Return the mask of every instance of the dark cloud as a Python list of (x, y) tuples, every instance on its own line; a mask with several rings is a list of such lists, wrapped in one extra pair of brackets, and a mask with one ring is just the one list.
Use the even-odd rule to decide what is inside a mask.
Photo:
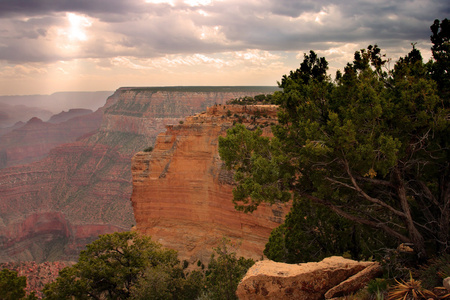
[(307, 0), (303, 1), (283, 0), (276, 1), (271, 1), (270, 6), (270, 11), (275, 14), (292, 17), (295, 18), (306, 12), (321, 12), (322, 8), (330, 4), (331, 1), (323, 1)]
[[(17, 63), (31, 61), (53, 61), (80, 58), (105, 58), (118, 56), (155, 57), (170, 54), (214, 53), (235, 50), (257, 49), (273, 51), (297, 51), (301, 49), (325, 49), (329, 43), (373, 43), (393, 41), (413, 42), (428, 41), (430, 33), (429, 28), (435, 18), (444, 19), (450, 12), (450, 7), (446, 0), (368, 0), (364, 1), (348, 0), (299, 1), (289, 0), (241, 1), (234, 0), (213, 2), (209, 5), (189, 6), (178, 0), (175, 5), (146, 3), (142, 0), (125, 1), (121, 0), (13, 0), (0, 0), (0, 59)], [(84, 28), (89, 39), (78, 43), (76, 51), (63, 51), (65, 47), (51, 41), (55, 34), (55, 28), (68, 28), (67, 12), (77, 13), (92, 19), (92, 26)]]
[(12, 0), (0, 0), (0, 16), (20, 15), (25, 16), (35, 16), (59, 12), (75, 12), (87, 14), (103, 14), (105, 13), (120, 14), (131, 12), (139, 12), (141, 7), (144, 5), (143, 1), (101, 0)]

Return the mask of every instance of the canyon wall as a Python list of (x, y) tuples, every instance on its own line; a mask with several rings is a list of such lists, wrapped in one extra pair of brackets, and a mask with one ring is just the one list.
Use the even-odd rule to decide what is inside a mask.
[(135, 155), (132, 163), (133, 185), (132, 203), (138, 231), (150, 236), (163, 245), (178, 250), (180, 258), (193, 262), (197, 260), (208, 261), (214, 247), (219, 245), (223, 237), (229, 238), (234, 243), (239, 245), (237, 255), (259, 259), (263, 256), (263, 250), (272, 229), (281, 224), (290, 207), (288, 204), (262, 205), (251, 215), (236, 211), (232, 202), (233, 172), (225, 170), (218, 154), (218, 137), (226, 134), (226, 130), (239, 120), (249, 128), (262, 125), (265, 135), (270, 135), (270, 124), (276, 121), (276, 107), (267, 105), (253, 106), (231, 105), (217, 105), (209, 108), (206, 112), (186, 118), (182, 124), (168, 126), (166, 131), (158, 135), (153, 152), (140, 152)]
[[(108, 233), (119, 230), (129, 230), (135, 223), (130, 198), (132, 190), (131, 159), (134, 153), (153, 145), (157, 135), (169, 124), (176, 124), (185, 117), (204, 110), (209, 106), (222, 103), (230, 99), (272, 92), (277, 88), (221, 87), (199, 87), (175, 88), (121, 88), (108, 98), (102, 110), (102, 121), (98, 130), (80, 137), (76, 142), (62, 145), (52, 149), (44, 159), (30, 164), (5, 168), (0, 170), (0, 261), (33, 260), (39, 262), (51, 260), (74, 260), (86, 244), (97, 238), (99, 234)], [(47, 224), (57, 224), (58, 230), (51, 231), (45, 226), (38, 226), (43, 222)]]

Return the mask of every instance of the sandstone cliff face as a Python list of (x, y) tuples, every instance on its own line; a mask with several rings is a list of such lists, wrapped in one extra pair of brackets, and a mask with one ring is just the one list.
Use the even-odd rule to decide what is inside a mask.
[[(138, 151), (153, 145), (156, 135), (168, 124), (176, 124), (186, 116), (200, 111), (208, 105), (247, 95), (261, 94), (265, 92), (257, 88), (253, 90), (213, 91), (202, 88), (195, 90), (190, 89), (122, 88), (109, 97), (104, 108), (100, 110), (103, 114), (101, 126), (95, 133), (87, 134), (76, 142), (59, 146), (51, 150), (46, 158), (31, 164), (0, 169), (0, 261), (29, 260), (41, 261), (62, 259), (64, 260), (75, 259), (86, 243), (92, 241), (100, 234), (129, 229), (135, 224), (130, 198), (132, 190), (132, 181), (130, 169), (132, 155)], [(50, 233), (44, 230), (42, 234), (34, 230), (21, 233), (21, 226), (31, 215), (62, 214), (58, 227), (69, 229)], [(18, 231), (13, 231), (17, 238), (12, 237), (12, 231), (17, 225)], [(52, 249), (44, 252), (39, 249)], [(31, 246), (35, 242), (37, 247)]]
[[(260, 259), (263, 254), (263, 250), (272, 229), (280, 224), (289, 208), (286, 204), (272, 205), (263, 205), (252, 214), (246, 214), (236, 211), (232, 202), (232, 173), (224, 169), (218, 153), (218, 137), (226, 134), (226, 130), (238, 119), (251, 128), (256, 123), (268, 125), (275, 120), (276, 114), (276, 106), (238, 106), (226, 105), (209, 107), (207, 112), (186, 118), (183, 124), (168, 126), (166, 131), (158, 136), (153, 152), (140, 152), (135, 155), (132, 162), (133, 186), (132, 202), (138, 231), (150, 236), (165, 246), (179, 251), (179, 257), (193, 262), (198, 259), (208, 261), (213, 248), (219, 244), (223, 237), (228, 237), (235, 243), (241, 243), (238, 255)], [(270, 134), (268, 126), (264, 129), (266, 134)], [(262, 116), (255, 120), (252, 116)]]
[(166, 88), (119, 88), (111, 98), (114, 104), (106, 109), (99, 132), (89, 139), (89, 143), (101, 143), (116, 147), (122, 152), (133, 153), (154, 144), (157, 135), (165, 129), (166, 125), (176, 124), (185, 117), (204, 111), (215, 104), (224, 104), (231, 99), (247, 96), (254, 96), (258, 94), (273, 92), (275, 88), (259, 87), (170, 87)]

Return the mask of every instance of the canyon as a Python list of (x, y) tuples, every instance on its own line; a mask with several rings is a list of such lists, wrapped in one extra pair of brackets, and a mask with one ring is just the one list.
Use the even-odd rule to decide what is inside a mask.
[[(119, 89), (107, 99), (106, 103), (97, 113), (102, 115), (100, 127), (95, 131), (84, 134), (75, 141), (52, 148), (45, 157), (32, 163), (7, 167), (0, 170), (0, 262), (15, 261), (34, 261), (38, 262), (64, 260), (76, 260), (79, 252), (86, 244), (97, 238), (101, 234), (129, 229), (136, 224), (130, 200), (132, 192), (131, 159), (135, 153), (146, 148), (155, 146), (156, 136), (168, 126), (178, 123), (188, 116), (204, 111), (208, 107), (241, 97), (273, 92), (276, 87), (181, 87), (159, 88), (129, 88)], [(259, 230), (257, 224), (252, 229)], [(230, 192), (231, 185), (226, 191)], [(269, 232), (268, 228), (262, 231)], [(272, 210), (268, 209), (273, 216)]]
[(31, 118), (28, 122), (19, 127), (14, 129), (0, 137), (0, 168), (2, 168), (31, 163), (44, 158), (54, 148), (65, 143), (75, 142), (79, 137), (97, 130), (100, 126), (103, 114), (102, 110), (98, 110), (94, 113), (90, 110), (82, 110), (71, 110), (52, 116), (47, 123), (36, 117)]
[(258, 259), (262, 259), (264, 247), (272, 230), (279, 225), (290, 208), (290, 204), (280, 203), (272, 205), (264, 204), (251, 214), (236, 211), (232, 202), (233, 172), (225, 169), (218, 152), (218, 137), (226, 134), (226, 130), (238, 121), (253, 130), (256, 126), (262, 127), (264, 136), (271, 135), (270, 124), (276, 121), (277, 106), (272, 105), (214, 105), (202, 113), (188, 117), (179, 124), (167, 126), (167, 130), (158, 135), (154, 149), (150, 152), (140, 152), (135, 155), (132, 162), (133, 188), (132, 201), (137, 231), (150, 236), (164, 246), (177, 250), (179, 257), (193, 263), (198, 260), (207, 262), (215, 247), (221, 244), (223, 238), (227, 238), (236, 248), (236, 255)]

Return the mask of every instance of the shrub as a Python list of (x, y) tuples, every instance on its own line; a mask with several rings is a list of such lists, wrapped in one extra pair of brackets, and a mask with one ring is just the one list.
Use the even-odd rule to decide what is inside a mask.
[(450, 254), (444, 254), (444, 255), (436, 257), (430, 260), (427, 265), (422, 266), (418, 271), (418, 276), (422, 283), (424, 287), (430, 289), (438, 286), (442, 286), (442, 280), (445, 278), (450, 276)]
[(237, 299), (235, 292), (240, 281), (246, 273), (247, 271), (255, 262), (251, 259), (246, 259), (242, 257), (238, 258), (233, 250), (236, 250), (236, 245), (231, 244), (230, 240), (224, 239), (221, 246), (214, 249), (215, 253), (211, 257), (206, 274), (206, 285), (208, 289), (208, 293), (209, 299), (216, 299), (220, 300), (225, 299), (229, 300), (232, 299)]

